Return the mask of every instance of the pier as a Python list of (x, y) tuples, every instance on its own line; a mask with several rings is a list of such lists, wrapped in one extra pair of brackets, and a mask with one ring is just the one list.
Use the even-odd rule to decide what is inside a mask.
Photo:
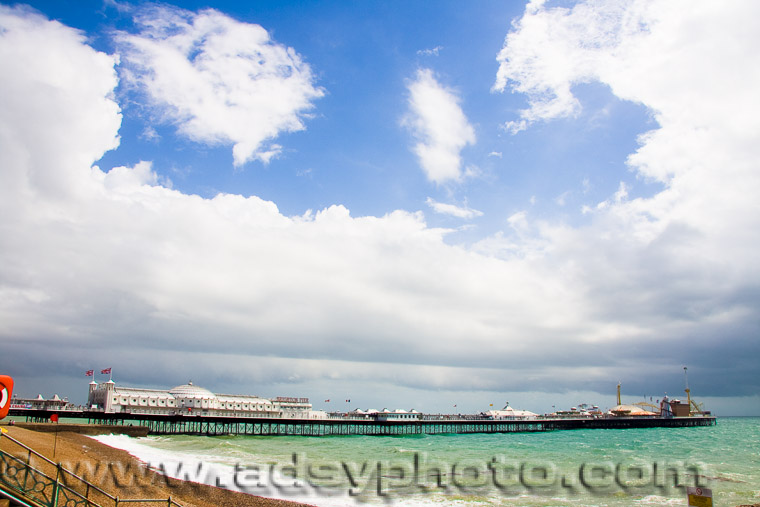
[(716, 424), (715, 417), (678, 417), (672, 418), (650, 417), (555, 418), (540, 418), (525, 420), (507, 420), (451, 418), (407, 420), (402, 421), (348, 418), (308, 419), (261, 418), (244, 418), (184, 415), (154, 415), (94, 412), (55, 412), (40, 410), (24, 410), (11, 414), (25, 416), (28, 422), (48, 422), (53, 413), (58, 413), (60, 417), (86, 419), (88, 424), (101, 425), (145, 427), (150, 435), (203, 435), (210, 436), (233, 435), (272, 436), (309, 436), (366, 435), (389, 436), (415, 435), (534, 432), (581, 429), (609, 429), (712, 426)]

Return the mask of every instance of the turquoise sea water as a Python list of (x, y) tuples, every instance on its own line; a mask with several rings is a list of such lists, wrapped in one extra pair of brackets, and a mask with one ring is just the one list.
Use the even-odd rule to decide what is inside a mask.
[(107, 444), (127, 449), (141, 459), (178, 477), (216, 484), (256, 494), (328, 506), (366, 504), (439, 505), (572, 506), (687, 505), (685, 486), (699, 486), (711, 489), (716, 507), (760, 503), (760, 418), (719, 418), (716, 427), (559, 431), (543, 433), (452, 435), (384, 437), (356, 436), (315, 437), (261, 437), (239, 436), (215, 437), (177, 436), (134, 439), (121, 436), (99, 437)]

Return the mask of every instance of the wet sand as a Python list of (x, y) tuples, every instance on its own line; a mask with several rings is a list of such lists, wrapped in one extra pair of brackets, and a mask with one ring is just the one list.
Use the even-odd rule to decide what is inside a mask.
[[(171, 499), (184, 507), (243, 507), (256, 506), (289, 507), (303, 506), (308, 504), (259, 497), (205, 485), (168, 478), (149, 470), (138, 460), (125, 451), (110, 447), (84, 435), (71, 432), (62, 432), (57, 434), (38, 432), (14, 426), (2, 425), (9, 435), (55, 463), (59, 463), (96, 485), (108, 493), (121, 499)], [(27, 453), (8, 439), (0, 437), (0, 448), (9, 453), (26, 457)], [(50, 476), (55, 477), (56, 467), (32, 455), (34, 466)], [(159, 504), (153, 502), (144, 506), (154, 506)], [(143, 504), (131, 503), (130, 505), (138, 506)]]

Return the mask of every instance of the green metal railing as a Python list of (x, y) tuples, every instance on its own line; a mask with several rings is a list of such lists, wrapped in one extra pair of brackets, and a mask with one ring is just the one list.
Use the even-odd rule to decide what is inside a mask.
[(17, 495), (30, 504), (47, 507), (118, 507), (122, 504), (132, 504), (137, 503), (146, 505), (157, 504), (169, 507), (183, 507), (170, 497), (163, 499), (122, 499), (112, 495), (62, 466), (43, 456), (7, 434), (2, 434), (0, 441), (10, 442), (19, 447), (12, 452), (7, 449), (0, 449), (0, 490), (4, 490), (13, 495)]

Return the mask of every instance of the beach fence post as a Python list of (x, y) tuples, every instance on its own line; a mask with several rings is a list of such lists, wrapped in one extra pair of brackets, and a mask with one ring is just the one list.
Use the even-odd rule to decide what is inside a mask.
[(26, 465), (24, 468), (25, 471), (24, 476), (23, 486), (24, 490), (26, 490), (29, 479), (29, 471), (31, 467), (31, 457), (32, 453), (31, 449), (28, 449), (26, 461)]
[(58, 505), (58, 500), (60, 488), (60, 481), (62, 468), (62, 464), (58, 461), (57, 466), (56, 477), (54, 487), (52, 498), (53, 498), (52, 503), (53, 507)]

